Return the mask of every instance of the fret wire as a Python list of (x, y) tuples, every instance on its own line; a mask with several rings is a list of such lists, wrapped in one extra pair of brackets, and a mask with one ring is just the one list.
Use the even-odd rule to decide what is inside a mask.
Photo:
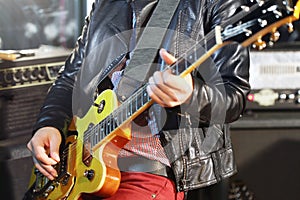
[(140, 94), (135, 95), (134, 103), (133, 108), (134, 106), (134, 112), (135, 112), (139, 109), (138, 105), (139, 95)]
[(136, 106), (136, 95), (131, 104), (132, 111), (132, 114), (136, 112), (137, 110), (135, 104)]
[(148, 103), (149, 98), (148, 94), (145, 90), (144, 92), (146, 100), (143, 102), (143, 104), (144, 106), (147, 101)]
[(117, 115), (118, 121), (118, 125), (119, 125), (123, 122), (121, 116), (122, 118), (121, 113), (121, 112), (122, 111), (118, 110)]
[(121, 123), (121, 120), (120, 111), (118, 108), (114, 113), (115, 119), (118, 127)]
[(108, 129), (107, 122), (107, 118), (105, 118), (105, 127), (104, 125), (105, 129), (105, 133), (104, 134), (105, 136), (108, 135)]
[(108, 118), (108, 129), (109, 133), (108, 131), (107, 135), (112, 132), (112, 128), (111, 119), (109, 115)]
[(101, 129), (100, 134), (101, 132), (101, 137), (104, 138), (105, 134), (105, 129), (104, 124), (105, 123), (101, 122)]
[(112, 123), (111, 121), (112, 125), (112, 130), (115, 130), (116, 129), (116, 125), (115, 120), (113, 114), (111, 117)]
[(139, 108), (143, 106), (143, 93), (144, 93), (142, 90), (139, 94), (139, 102), (138, 106)]
[(115, 120), (114, 115), (111, 115), (112, 125), (112, 130), (115, 130), (116, 128), (116, 124)]
[(108, 135), (110, 132), (110, 122), (108, 116), (106, 119), (106, 130), (107, 130), (105, 135)]
[(143, 95), (141, 96), (143, 96), (141, 104), (143, 105), (145, 100), (145, 92), (143, 92)]
[(103, 120), (101, 123), (100, 133), (100, 137), (103, 138), (104, 138), (105, 134), (105, 125)]
[(123, 105), (122, 103), (121, 109), (122, 113), (121, 114), (122, 120), (122, 124), (126, 119), (126, 110)]
[(109, 114), (108, 119), (109, 123), (108, 121), (109, 127), (109, 132), (111, 133), (114, 129), (113, 130), (113, 125), (112, 116), (110, 115)]
[(144, 92), (143, 90), (140, 94), (140, 107), (144, 106), (143, 105), (144, 99)]
[(124, 109), (123, 107), (124, 111), (124, 115), (123, 113), (124, 121), (127, 119), (127, 108), (128, 108), (125, 102), (124, 104), (123, 102), (124, 106), (123, 104)]
[(114, 129), (116, 129), (118, 125), (118, 120), (116, 116), (116, 112), (113, 112), (112, 115), (112, 117), (114, 125)]
[[(142, 102), (141, 101), (141, 106), (144, 106), (147, 101), (147, 94), (148, 94), (146, 90), (146, 89), (143, 88), (142, 93), (144, 97), (142, 98), (144, 98)], [(145, 100), (145, 98), (146, 98), (146, 99)]]
[(116, 128), (115, 119), (114, 121), (114, 116), (112, 114), (111, 116), (112, 130), (115, 130)]
[(129, 102), (128, 109), (128, 117), (132, 115), (132, 106), (131, 102)]
[(97, 144), (100, 140), (100, 136), (99, 138), (100, 135), (99, 124), (97, 124), (97, 131), (96, 136)]
[(136, 95), (135, 100), (135, 109), (137, 112), (138, 108), (138, 96), (140, 95)]
[(108, 123), (107, 121), (108, 125), (108, 131), (107, 135), (112, 132), (112, 126), (111, 115), (107, 116)]
[(110, 117), (111, 123), (110, 121), (111, 125), (111, 133), (114, 129), (115, 131), (115, 124), (113, 116), (114, 115), (110, 115)]
[(135, 114), (136, 109), (135, 111), (134, 108), (133, 104), (135, 100), (135, 94), (131, 103), (130, 102), (131, 112), (131, 116), (134, 112)]
[(110, 123), (109, 121), (110, 127), (110, 133), (114, 130), (113, 126), (114, 126), (113, 122), (112, 115), (109, 115), (109, 119)]
[(116, 116), (115, 118), (115, 116), (114, 114), (113, 118), (114, 128), (113, 126), (114, 130), (119, 126)]
[(93, 142), (92, 147), (96, 145), (97, 144), (96, 135), (96, 129), (94, 129), (93, 140)]
[[(119, 122), (117, 113), (114, 112), (113, 115), (114, 113), (114, 121), (117, 127), (118, 126), (120, 125)], [(117, 128), (116, 126), (115, 128)]]

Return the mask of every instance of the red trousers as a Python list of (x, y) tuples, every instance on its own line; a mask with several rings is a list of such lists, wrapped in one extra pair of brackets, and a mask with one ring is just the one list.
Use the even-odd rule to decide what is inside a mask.
[[(112, 196), (102, 200), (184, 200), (184, 192), (176, 192), (176, 188), (174, 182), (169, 179), (165, 177), (141, 172), (121, 172), (121, 182), (119, 188), (116, 193)], [(87, 198), (94, 200), (99, 198)]]

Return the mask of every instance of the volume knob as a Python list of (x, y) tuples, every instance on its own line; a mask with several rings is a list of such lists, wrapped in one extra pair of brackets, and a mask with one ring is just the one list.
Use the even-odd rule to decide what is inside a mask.
[(85, 170), (84, 175), (88, 180), (92, 180), (93, 179), (95, 175), (95, 171), (92, 169), (88, 169), (90, 170)]

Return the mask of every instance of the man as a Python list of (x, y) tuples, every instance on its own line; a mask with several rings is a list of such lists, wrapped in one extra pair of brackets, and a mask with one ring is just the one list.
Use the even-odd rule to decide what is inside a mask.
[[(248, 51), (237, 44), (230, 44), (215, 52), (211, 60), (201, 65), (201, 70), (196, 70), (183, 78), (174, 74), (173, 70), (157, 70), (149, 79), (147, 90), (149, 96), (154, 100), (155, 104), (134, 121), (131, 128), (133, 137), (122, 149), (119, 153), (119, 165), (122, 172), (120, 186), (116, 193), (107, 199), (183, 199), (188, 190), (207, 187), (233, 175), (236, 171), (227, 123), (237, 120), (243, 111), (247, 95), (249, 91), (248, 74), (249, 63), (248, 58)], [(109, 88), (121, 93), (118, 89), (123, 87), (122, 82), (118, 84), (132, 56), (131, 52), (140, 33), (137, 29), (144, 26), (156, 5), (157, 0), (123, 1), (99, 1), (94, 2), (92, 10), (74, 51), (67, 61), (61, 73), (51, 88), (43, 106), (34, 129), (34, 134), (27, 147), (32, 151), (34, 163), (37, 169), (51, 180), (58, 176), (53, 166), (60, 161), (59, 153), (59, 145), (65, 141), (64, 132), (71, 122), (73, 115), (84, 115), (87, 110), (83, 102), (85, 99), (91, 105), (89, 99), (96, 89), (98, 93)], [(243, 3), (239, 1), (181, 0), (169, 26), (169, 31), (163, 41), (162, 48), (159, 52), (158, 67), (174, 63), (176, 59), (185, 53), (195, 42), (200, 40), (217, 25), (229, 19)], [(108, 75), (102, 78), (106, 73), (106, 69), (110, 69)], [(129, 34), (123, 34), (131, 30)]]

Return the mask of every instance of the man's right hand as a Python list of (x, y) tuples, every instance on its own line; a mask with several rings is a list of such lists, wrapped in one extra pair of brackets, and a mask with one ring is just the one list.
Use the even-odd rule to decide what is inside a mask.
[(59, 155), (59, 147), (62, 140), (60, 132), (56, 128), (50, 127), (43, 127), (37, 131), (28, 143), (27, 146), (28, 148), (31, 152), (33, 157), (33, 161), (36, 168), (49, 179), (52, 180), (56, 177), (57, 177), (57, 173), (53, 166), (53, 165), (57, 164), (60, 160)]

